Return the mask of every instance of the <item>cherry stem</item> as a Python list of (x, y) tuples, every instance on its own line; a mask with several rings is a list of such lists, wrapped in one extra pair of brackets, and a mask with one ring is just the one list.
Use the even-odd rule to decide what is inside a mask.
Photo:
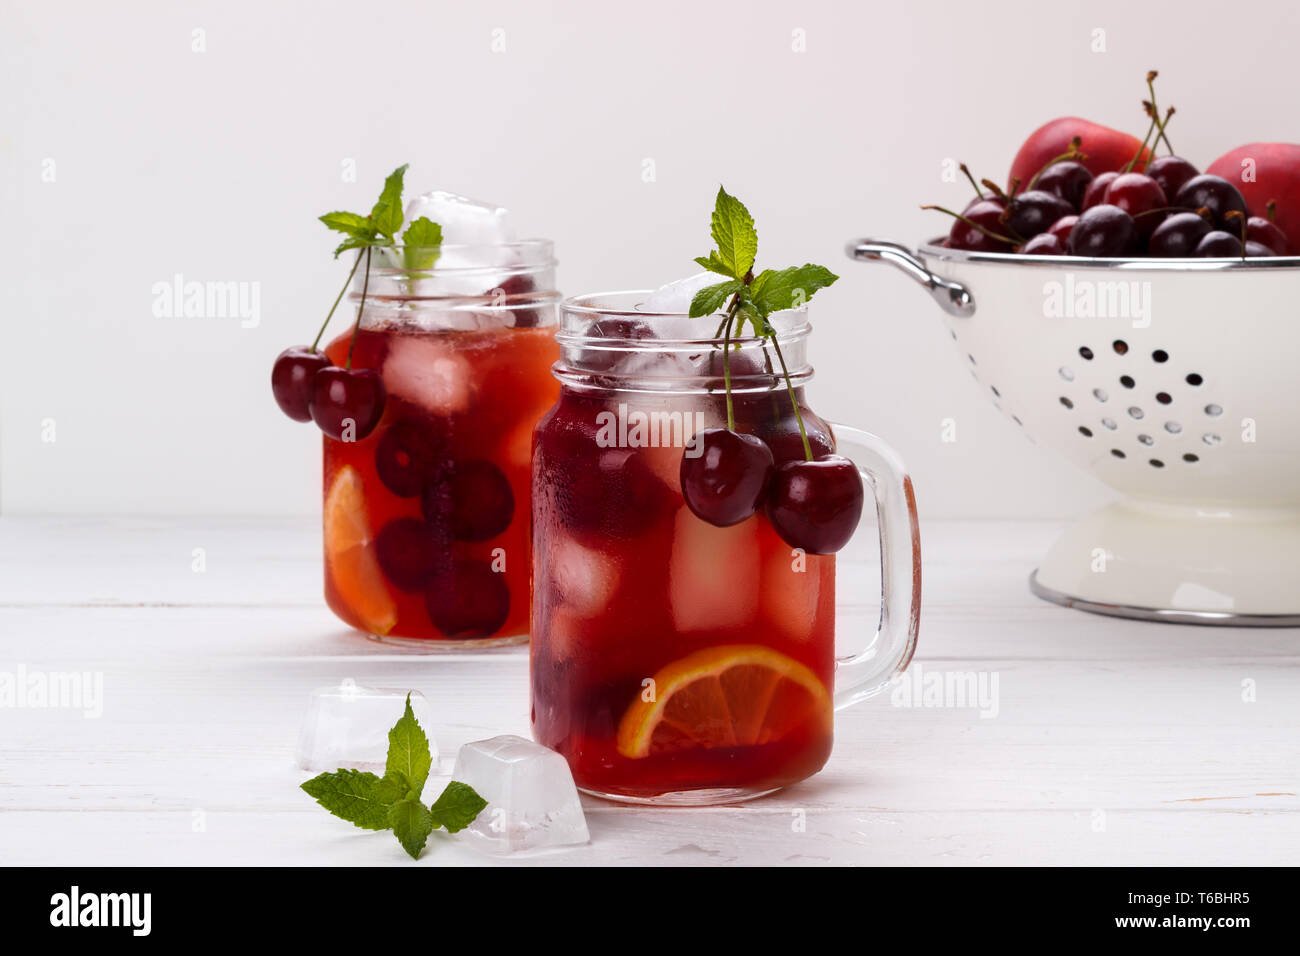
[(1134, 219), (1158, 213), (1177, 212), (1182, 212), (1191, 211), (1184, 207), (1167, 206), (1165, 207), (1159, 207), (1132, 214), (1130, 216)]
[(1079, 152), (1081, 145), (1081, 138), (1076, 136), (1071, 141), (1069, 150), (1062, 154), (1047, 161), (1035, 174), (1031, 179), (1026, 189), (1027, 192), (1033, 190), (1043, 173), (1051, 166), (1063, 161), (1087, 157)]
[(1158, 75), (1157, 71), (1149, 71), (1146, 78), (1150, 99), (1151, 116), (1158, 130), (1156, 138), (1152, 145), (1152, 154), (1162, 138), (1165, 143), (1170, 155), (1174, 155), (1173, 148), (1165, 132), (1165, 126), (1174, 112), (1173, 106), (1168, 110), (1163, 124), (1159, 119), (1160, 115), (1154, 90), (1154, 81)]
[(1158, 122), (1155, 115), (1153, 113), (1147, 132), (1142, 141), (1137, 152), (1123, 168), (1124, 174), (1132, 171), (1133, 167), (1146, 151), (1148, 142)]
[(728, 431), (735, 431), (735, 425), (733, 401), (731, 391), (730, 362), (730, 345), (732, 332), (740, 302), (740, 296), (737, 292), (733, 297), (723, 323), (724, 327), (723, 362), (725, 401)]
[(1230, 210), (1224, 213), (1225, 220), (1234, 218), (1240, 220), (1240, 237), (1242, 253), (1241, 254), (1241, 259), (1246, 260), (1247, 224), (1245, 215), (1237, 210)]
[(813, 456), (798, 402), (796, 398), (789, 372), (777, 339), (777, 335), (773, 332), (770, 337), (784, 376), (799, 430), (804, 450), (806, 461), (813, 461)]
[(924, 205), (920, 207), (925, 210), (935, 210), (940, 211), (957, 219), (998, 241), (1005, 242), (1012, 245), (1016, 245), (1016, 240), (992, 232), (979, 225), (966, 217), (942, 206), (932, 205)]
[(1176, 155), (1171, 143), (1167, 136), (1166, 129), (1169, 121), (1176, 111), (1174, 107), (1170, 106), (1166, 111), (1164, 120), (1160, 124), (1160, 132), (1157, 141), (1162, 138), (1171, 156)]
[(309, 351), (315, 353), (320, 341), (342, 298), (349, 287), (362, 256), (359, 249), (353, 266), (342, 288), (337, 296)]
[(959, 166), (960, 171), (964, 174), (973, 187), (977, 196), (981, 200), (985, 199), (984, 195), (969, 169), (965, 163), (961, 163)]
[(1270, 199), (1266, 205), (1266, 210), (1267, 220), (1271, 223), (1275, 221), (1276, 206), (1277, 206), (1276, 200)]
[(366, 270), (363, 282), (363, 289), (351, 340), (349, 346), (346, 369), (351, 370), (355, 345), (364, 311), (370, 272), (371, 247), (366, 247)]
[(987, 178), (982, 178), (981, 183), (991, 191), (997, 199), (1001, 199), (1005, 202), (1008, 198), (1004, 191), (994, 182)]

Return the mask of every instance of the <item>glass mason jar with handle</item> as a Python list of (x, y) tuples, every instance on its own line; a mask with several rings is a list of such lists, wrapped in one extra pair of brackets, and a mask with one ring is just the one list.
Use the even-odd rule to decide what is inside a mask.
[(366, 299), (355, 338), (351, 326), (325, 348), (333, 365), (377, 370), (386, 393), (383, 416), (372, 432), (354, 441), (323, 438), (325, 594), (328, 605), (341, 620), (384, 641), (417, 642), (427, 648), (526, 642), (529, 601), (529, 464), (533, 426), (559, 394), (550, 369), (557, 356), (555, 262), (550, 241), (529, 240), (484, 246), (443, 245), (432, 270), (411, 269), (402, 249), (376, 248), (371, 267), (357, 270), (350, 295)]
[(726, 423), (722, 341), (699, 336), (717, 321), (641, 311), (644, 292), (582, 296), (561, 304), (559, 399), (536, 427), (533, 460), (532, 728), (536, 740), (566, 756), (579, 788), (596, 795), (636, 802), (688, 805), (728, 802), (758, 796), (815, 774), (830, 756), (833, 710), (877, 693), (908, 665), (916, 642), (920, 601), (919, 535), (912, 486), (895, 454), (872, 434), (822, 421), (806, 404), (808, 322), (806, 311), (771, 316), (791, 379), (788, 386), (770, 341), (733, 338), (730, 371), (736, 431), (758, 435), (771, 449), (777, 464), (805, 457), (800, 417), (814, 457), (835, 452), (851, 458), (875, 496), (879, 521), (882, 594), (880, 626), (864, 650), (836, 654), (836, 555), (804, 553), (785, 542), (763, 510), (727, 528), (699, 519), (684, 502), (680, 476), (684, 457), (701, 453), (694, 434)]

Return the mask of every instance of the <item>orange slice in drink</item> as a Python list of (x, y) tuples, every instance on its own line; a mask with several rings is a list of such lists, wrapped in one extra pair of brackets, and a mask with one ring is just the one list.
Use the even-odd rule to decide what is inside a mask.
[(362, 482), (356, 470), (348, 465), (338, 471), (326, 496), (324, 507), (324, 530), (326, 561), (336, 591), (365, 629), (377, 635), (387, 634), (396, 623), (397, 612), (389, 593), (373, 550), (371, 532), (366, 519)]
[(636, 758), (683, 749), (743, 746), (774, 742), (807, 725), (830, 727), (831, 699), (822, 681), (807, 666), (770, 648), (758, 645), (724, 645), (706, 648), (671, 663), (654, 675), (655, 700), (649, 702), (640, 696), (622, 716), (616, 746), (623, 756)]

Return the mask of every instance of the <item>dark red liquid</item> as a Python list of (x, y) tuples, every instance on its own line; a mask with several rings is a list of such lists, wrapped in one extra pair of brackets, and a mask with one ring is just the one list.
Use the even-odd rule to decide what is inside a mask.
[[(677, 447), (602, 447), (597, 438), (601, 412), (682, 412), (693, 430), (726, 422), (721, 396), (700, 395), (665, 398), (621, 392), (579, 393), (568, 389), (538, 425), (533, 465), (534, 597), (532, 636), (532, 722), (535, 739), (567, 757), (579, 787), (599, 793), (640, 798), (700, 789), (766, 790), (794, 783), (820, 770), (831, 750), (831, 695), (834, 666), (834, 556), (794, 555), (761, 512), (732, 527), (718, 528), (696, 517), (683, 502), (678, 475), (684, 449)], [(780, 456), (803, 453), (788, 392), (777, 390), (737, 398), (737, 429), (763, 436)], [(828, 426), (805, 408), (804, 417), (816, 452), (834, 449)], [(648, 679), (670, 719), (656, 721), (644, 696)]]

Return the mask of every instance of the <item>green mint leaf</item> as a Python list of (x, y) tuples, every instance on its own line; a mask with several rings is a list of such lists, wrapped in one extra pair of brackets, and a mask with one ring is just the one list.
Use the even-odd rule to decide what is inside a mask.
[(765, 317), (772, 312), (801, 307), (819, 290), (833, 284), (839, 278), (823, 266), (810, 264), (779, 270), (765, 270), (754, 279), (750, 289), (756, 308)]
[(729, 269), (729, 274), (735, 277), (744, 277), (754, 263), (758, 241), (754, 220), (744, 205), (720, 186), (711, 222), (713, 239), (717, 246), (717, 258)]
[(430, 809), (433, 825), (445, 827), (450, 833), (456, 833), (468, 826), (488, 804), (470, 785), (455, 781), (451, 781)]
[(694, 317), (710, 315), (718, 311), (729, 296), (744, 288), (744, 282), (738, 278), (730, 281), (709, 286), (698, 291), (694, 296), (690, 305), (689, 316)]
[(332, 230), (338, 231), (354, 238), (363, 239), (372, 238), (376, 231), (367, 217), (354, 213), (343, 211), (335, 211), (319, 216), (319, 220)]
[(373, 773), (344, 769), (331, 773), (323, 773), (302, 784), (301, 788), (331, 813), (363, 829), (380, 830), (389, 828), (388, 812), (391, 805), (403, 795), (386, 776), (382, 780)]
[(740, 278), (733, 275), (728, 266), (719, 259), (717, 252), (710, 252), (709, 256), (705, 257), (696, 257), (694, 261), (707, 271), (734, 278)]
[(421, 793), (428, 776), (431, 765), (431, 755), (427, 736), (414, 716), (408, 693), (404, 714), (389, 732), (389, 748), (386, 767), (387, 772), (400, 774), (406, 779), (417, 796)]
[(404, 267), (410, 271), (423, 271), (431, 269), (439, 256), (442, 239), (441, 226), (422, 216), (410, 223), (402, 236), (404, 263)]
[(392, 240), (401, 228), (404, 217), (401, 198), (404, 185), (404, 176), (409, 164), (403, 164), (388, 176), (380, 196), (372, 210), (370, 217), (373, 226), (378, 233)]
[(366, 248), (378, 244), (372, 239), (350, 238), (340, 244), (334, 251), (333, 257), (336, 259), (344, 252), (354, 249)]
[(417, 859), (425, 846), (433, 827), (430, 811), (416, 798), (405, 798), (392, 805), (388, 811), (388, 822), (402, 846), (411, 857)]

